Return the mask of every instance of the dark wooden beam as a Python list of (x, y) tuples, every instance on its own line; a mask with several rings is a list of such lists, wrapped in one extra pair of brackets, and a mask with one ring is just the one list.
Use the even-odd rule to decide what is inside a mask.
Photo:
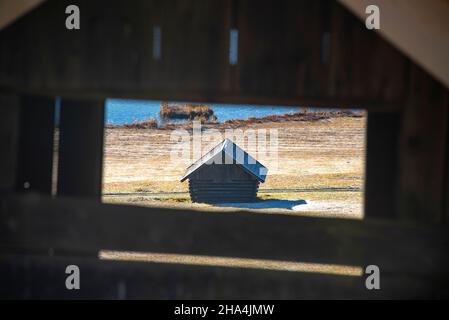
[[(445, 142), (446, 140), (445, 149), (445, 161), (444, 159), (445, 167), (444, 181), (443, 190), (443, 213), (442, 222), (449, 225), (449, 111), (446, 116), (446, 122), (448, 125), (446, 128), (446, 135)], [(446, 95), (446, 102), (445, 102), (447, 110), (449, 110), (449, 89)]]
[(366, 152), (365, 183), (364, 216), (367, 218), (389, 218), (394, 219), (398, 217), (397, 208), (398, 180), (398, 157), (399, 153), (398, 148), (399, 142), (400, 120), (400, 114), (394, 114), (376, 113), (370, 112), (368, 114), (366, 136)]
[(61, 102), (59, 148), (57, 194), (61, 196), (87, 197), (99, 199), (101, 195), (102, 180), (104, 119), (104, 105), (103, 101), (95, 100), (63, 100)]
[(19, 154), (17, 172), (17, 187), (19, 191), (25, 190), (50, 194), (52, 190), (53, 150), (55, 115), (55, 102), (53, 98), (30, 96), (21, 96)]
[(379, 266), (384, 273), (405, 274), (416, 276), (434, 275), (444, 276), (449, 266), (447, 251), (449, 247), (449, 236), (445, 227), (421, 224), (400, 223), (387, 220), (355, 220), (314, 218), (271, 214), (198, 212), (190, 210), (182, 210), (101, 204), (96, 201), (77, 199), (53, 199), (31, 194), (1, 199), (0, 206), (0, 243), (4, 252), (11, 250), (21, 250), (47, 253), (49, 249), (56, 254), (67, 254), (91, 255), (102, 249), (109, 250), (170, 253), (212, 256), (233, 257), (360, 266), (374, 264)]
[(17, 181), (16, 176), (19, 128), (19, 118), (20, 106), (18, 97), (10, 94), (0, 93), (0, 149), (2, 152), (0, 158), (0, 194), (5, 193), (14, 192), (15, 190)]
[[(218, 267), (155, 263), (106, 261), (73, 257), (55, 257), (12, 255), (1, 255), (0, 260), (0, 297), (11, 299), (233, 299), (367, 299), (448, 298), (446, 283), (431, 281), (425, 278), (411, 278), (406, 275), (381, 274), (381, 290), (367, 290), (365, 286), (365, 276), (342, 276), (327, 274)], [(80, 272), (80, 290), (67, 290), (65, 286), (66, 276), (65, 270), (68, 265), (78, 265)]]
[[(188, 101), (337, 107), (395, 111), (404, 106), (409, 60), (376, 33), (366, 29), (363, 23), (336, 2), (321, 0), (312, 1), (282, 0), (215, 1), (199, 0), (137, 0), (125, 8), (120, 0), (109, 0), (107, 9), (102, 5), (93, 1), (79, 0), (77, 4), (82, 8), (82, 28), (71, 32), (65, 28), (65, 8), (71, 1), (47, 1), (35, 11), (0, 33), (0, 46), (15, 50), (4, 50), (0, 56), (0, 88), (22, 92), (42, 92), (53, 96), (76, 97), (124, 97)], [(239, 30), (238, 65), (229, 65), (229, 33), (231, 27)], [(156, 25), (160, 29), (161, 57), (153, 60), (153, 30)], [(29, 43), (37, 43), (38, 47), (29, 48)], [(326, 50), (326, 61), (323, 61), (323, 50)]]
[(438, 222), (443, 221), (443, 209), (446, 198), (445, 192), (448, 176), (446, 175), (447, 165), (446, 151), (448, 143), (448, 122), (449, 108), (448, 103), (449, 91), (438, 82), (433, 79), (420, 68), (412, 65), (409, 82), (409, 91), (407, 103), (402, 115), (400, 136), (399, 191), (399, 213), (402, 218)]

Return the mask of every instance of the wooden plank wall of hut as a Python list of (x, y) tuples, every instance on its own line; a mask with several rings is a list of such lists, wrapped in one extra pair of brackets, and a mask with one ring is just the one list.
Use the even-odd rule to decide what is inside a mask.
[[(83, 291), (82, 297), (123, 297), (121, 280), (129, 291), (125, 297), (232, 298), (236, 297), (287, 298), (314, 297), (439, 297), (447, 295), (448, 237), (446, 223), (449, 217), (448, 122), (448, 90), (429, 76), (375, 32), (367, 30), (362, 23), (337, 3), (326, 1), (279, 1), (137, 0), (125, 5), (120, 1), (77, 1), (81, 11), (81, 30), (69, 31), (65, 28), (65, 8), (70, 1), (48, 0), (35, 10), (0, 32), (0, 124), (0, 149), (9, 151), (0, 160), (0, 240), (2, 251), (0, 258), (1, 296), (32, 297), (70, 297), (70, 293), (60, 287), (62, 267), (73, 260), (87, 270), (89, 293)], [(34, 95), (52, 99), (59, 96), (76, 104), (91, 99), (92, 105), (109, 97), (143, 98), (168, 100), (364, 108), (368, 111), (365, 219), (361, 221), (323, 219), (240, 213), (222, 215), (218, 214), (106, 205), (80, 198), (52, 198), (39, 194), (17, 195), (20, 146), (20, 108), (22, 95)], [(308, 273), (161, 264), (101, 261), (95, 258), (99, 249), (143, 251), (355, 265), (379, 264), (386, 283), (378, 293), (360, 287), (364, 282), (362, 278)], [(99, 156), (103, 123), (102, 111), (90, 118), (87, 111), (80, 111), (77, 120), (85, 119), (92, 133), (73, 132), (95, 136), (85, 155), (90, 161), (76, 167), (85, 185), (94, 186), (88, 196), (95, 196), (101, 171)], [(229, 66), (229, 28), (239, 30), (238, 64)], [(156, 25), (161, 31), (161, 58), (153, 58), (153, 30)], [(50, 281), (39, 292), (36, 286), (44, 283), (36, 277), (41, 274)], [(82, 139), (64, 153), (82, 150)], [(142, 278), (152, 283), (152, 291), (142, 285)], [(42, 123), (40, 129), (44, 133), (50, 126)], [(207, 278), (212, 281), (194, 281)]]

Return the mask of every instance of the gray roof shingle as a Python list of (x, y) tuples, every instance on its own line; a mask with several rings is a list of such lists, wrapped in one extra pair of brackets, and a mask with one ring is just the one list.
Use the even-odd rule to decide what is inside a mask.
[(183, 182), (194, 172), (204, 165), (209, 165), (213, 163), (218, 164), (236, 164), (242, 167), (247, 172), (257, 178), (261, 182), (265, 181), (268, 169), (250, 155), (229, 139), (225, 139), (220, 143), (187, 168), (185, 173), (180, 181)]

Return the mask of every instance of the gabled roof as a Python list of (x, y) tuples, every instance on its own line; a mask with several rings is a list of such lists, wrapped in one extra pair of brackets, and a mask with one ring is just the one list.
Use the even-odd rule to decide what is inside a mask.
[(0, 0), (0, 30), (6, 27), (17, 19), (24, 15), (36, 7), (45, 0), (24, 0), (20, 1), (14, 0)]
[(205, 154), (199, 159), (187, 168), (185, 173), (180, 182), (184, 181), (197, 170), (204, 165), (217, 164), (237, 164), (244, 170), (255, 177), (261, 182), (265, 181), (268, 169), (229, 139), (222, 140), (222, 142)]

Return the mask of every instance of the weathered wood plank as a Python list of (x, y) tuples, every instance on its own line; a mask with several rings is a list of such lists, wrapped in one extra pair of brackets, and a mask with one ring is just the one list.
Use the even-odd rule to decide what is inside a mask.
[[(53, 96), (78, 97), (126, 97), (188, 101), (349, 107), (363, 107), (373, 110), (397, 110), (402, 108), (406, 90), (404, 85), (409, 61), (377, 34), (366, 29), (360, 21), (336, 3), (327, 1), (260, 0), (243, 1), (171, 0), (133, 1), (132, 5), (123, 7), (120, 0), (109, 1), (107, 8), (98, 2), (81, 0), (77, 4), (83, 8), (81, 30), (69, 31), (65, 29), (65, 15), (61, 13), (71, 1), (49, 1), (0, 33), (0, 46), (14, 49), (0, 54), (0, 88), (31, 93), (42, 92)], [(239, 31), (238, 63), (234, 66), (229, 65), (229, 30), (231, 26)], [(153, 59), (153, 30), (156, 25), (161, 30), (161, 59)], [(38, 44), (31, 51), (30, 43)], [(324, 50), (327, 58), (323, 60)]]
[(52, 190), (53, 148), (54, 133), (55, 121), (55, 104), (54, 99), (46, 97), (28, 96), (23, 96), (21, 99), (19, 149), (17, 175), (17, 187), (19, 191), (25, 190), (50, 194)]
[(17, 178), (16, 176), (19, 133), (19, 120), (20, 104), (18, 96), (4, 93), (0, 93), (0, 149), (2, 153), (0, 157), (0, 194), (3, 193), (13, 192), (16, 187)]
[[(366, 19), (366, 9), (368, 5), (376, 5), (380, 8), (381, 14), (381, 27), (378, 31), (383, 35), (406, 55), (410, 57), (437, 79), (449, 87), (449, 66), (447, 63), (447, 52), (449, 52), (449, 3), (444, 0), (428, 0), (424, 2), (417, 0), (398, 0), (394, 1), (384, 0), (338, 0), (355, 14), (363, 21)], [(413, 26), (412, 36), (410, 26)]]
[[(404, 101), (407, 94), (407, 80), (410, 64), (409, 60), (376, 32), (365, 27), (364, 21), (361, 21), (337, 2), (332, 1), (331, 30), (332, 34), (330, 64), (330, 92), (337, 97), (349, 96), (355, 98), (373, 99), (381, 96), (383, 101)], [(405, 106), (398, 106), (388, 111), (399, 111)], [(370, 107), (369, 111), (378, 111)]]
[(47, 252), (50, 248), (55, 252), (74, 252), (92, 254), (101, 249), (137, 251), (268, 259), (273, 260), (312, 262), (362, 266), (376, 264), (386, 273), (395, 273), (443, 276), (449, 266), (447, 254), (449, 239), (446, 227), (371, 220), (365, 221), (303, 217), (271, 214), (198, 212), (194, 211), (101, 204), (94, 201), (75, 199), (52, 199), (36, 195), (29, 194), (0, 198), (0, 242), (4, 250), (27, 249)]
[(446, 151), (448, 147), (448, 119), (449, 115), (448, 102), (449, 91), (417, 66), (412, 66), (409, 82), (409, 94), (407, 104), (402, 115), (399, 150), (400, 154), (399, 173), (399, 212), (401, 217), (405, 219), (415, 219), (427, 221), (439, 222), (443, 220), (443, 209), (445, 198), (444, 189), (447, 164)]
[(62, 100), (61, 104), (59, 149), (58, 164), (58, 171), (57, 194), (60, 196), (67, 196), (90, 197), (99, 199), (101, 195), (103, 158), (104, 111), (104, 105), (103, 101), (96, 100), (92, 101), (68, 100)]
[(397, 201), (398, 191), (398, 169), (400, 118), (399, 114), (370, 113), (367, 120), (366, 155), (364, 209), (364, 217), (373, 218), (389, 218), (393, 219), (398, 218), (398, 205)]
[[(351, 277), (322, 274), (221, 267), (212, 267), (172, 264), (104, 261), (71, 257), (48, 257), (42, 256), (0, 255), (0, 298), (37, 299), (201, 299), (347, 299), (412, 298), (443, 298), (448, 296), (444, 284), (424, 278), (411, 278), (406, 275), (393, 276), (386, 274), (381, 276), (381, 290), (366, 290), (364, 277)], [(80, 290), (67, 290), (65, 286), (66, 277), (65, 268), (74, 264), (80, 268)]]
[[(449, 224), (449, 111), (446, 117), (446, 135), (445, 158), (444, 162), (445, 164), (444, 183), (443, 188), (443, 210), (442, 223)], [(447, 110), (449, 110), (449, 89), (446, 95), (445, 102)]]

